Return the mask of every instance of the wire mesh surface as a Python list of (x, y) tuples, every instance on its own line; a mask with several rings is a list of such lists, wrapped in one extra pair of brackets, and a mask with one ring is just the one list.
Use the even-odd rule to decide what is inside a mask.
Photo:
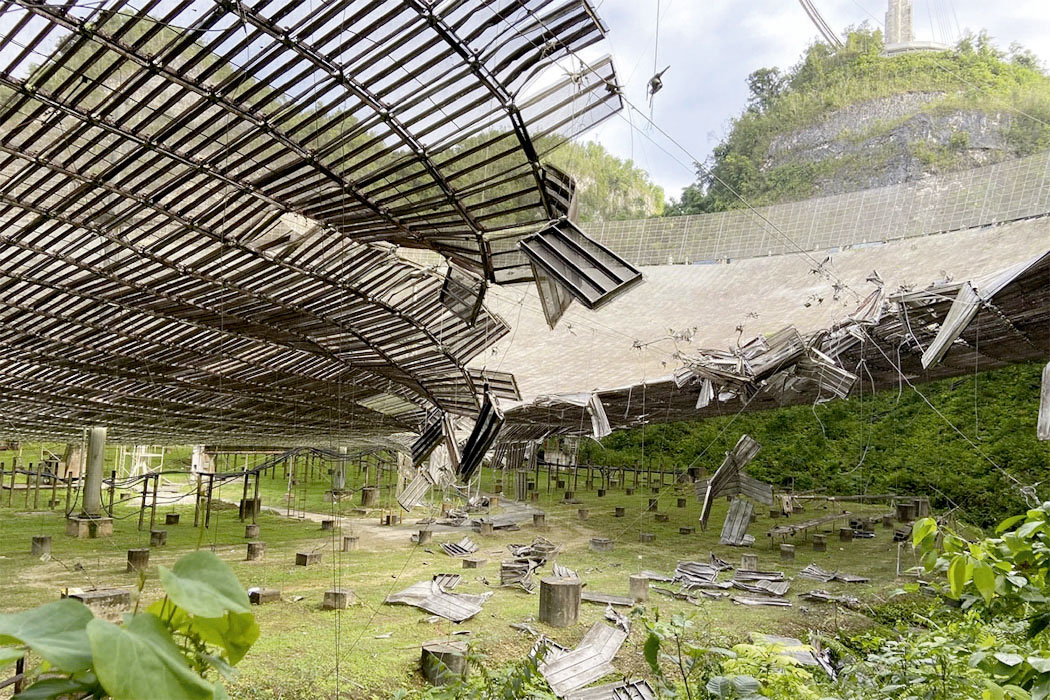
[(463, 365), (508, 331), (503, 321), (482, 309), (471, 326), (440, 302), (441, 279), (429, 270), (397, 258), (390, 244), (434, 250), (493, 283), (529, 276), (526, 264), (498, 279), (487, 238), (500, 232), (525, 235), (567, 211), (572, 185), (540, 166), (540, 155), (621, 107), (611, 64), (523, 92), (523, 87), (553, 61), (601, 39), (604, 30), (584, 0), (526, 0), (502, 5), (415, 0), (376, 2), (93, 1), (52, 3), (0, 2), (0, 414), (5, 434), (60, 439), (88, 424), (107, 424), (114, 441), (300, 442), (308, 438), (379, 435), (414, 428), (431, 406), (457, 413), (475, 412), (477, 388)]
[(1050, 151), (1028, 157), (908, 183), (776, 205), (690, 216), (580, 224), (589, 236), (638, 265), (689, 264), (878, 244), (889, 241), (1002, 223), (1050, 214)]

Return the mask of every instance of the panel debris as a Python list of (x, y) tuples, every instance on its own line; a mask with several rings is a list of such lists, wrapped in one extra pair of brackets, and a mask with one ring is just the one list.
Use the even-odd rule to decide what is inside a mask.
[(621, 629), (597, 622), (589, 630), (574, 649), (552, 660), (545, 659), (539, 666), (539, 670), (557, 696), (564, 698), (568, 693), (583, 688), (605, 676), (615, 672), (611, 662), (627, 637), (627, 633)]
[(437, 581), (424, 581), (416, 583), (401, 591), (387, 596), (384, 602), (388, 604), (402, 604), (416, 607), (454, 622), (461, 622), (472, 617), (481, 611), (483, 603), (491, 596), (491, 592), (480, 594), (462, 594), (448, 592), (441, 587)]

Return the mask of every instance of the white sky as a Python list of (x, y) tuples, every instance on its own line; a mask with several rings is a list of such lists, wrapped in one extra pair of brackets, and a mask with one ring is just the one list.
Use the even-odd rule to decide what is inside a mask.
[[(679, 142), (694, 158), (705, 159), (727, 130), (729, 120), (743, 109), (747, 99), (746, 76), (759, 67), (777, 66), (783, 69), (793, 65), (818, 33), (796, 0), (591, 0), (610, 29), (607, 40), (584, 55), (589, 59), (605, 53), (613, 54), (626, 97), (648, 115), (646, 85), (653, 72), (657, 5), (660, 1), (658, 67), (670, 66), (653, 108), (653, 120)], [(917, 39), (956, 43), (961, 32), (986, 30), (1001, 49), (1016, 41), (1038, 54), (1044, 66), (1050, 65), (1050, 0), (1009, 0), (993, 3), (983, 0), (914, 0), (914, 28)], [(679, 195), (681, 188), (694, 180), (690, 158), (645, 124), (639, 114), (630, 115), (636, 129), (630, 127), (626, 110), (583, 137), (598, 140), (617, 156), (631, 158), (663, 186), (668, 197)], [(866, 20), (881, 27), (887, 0), (813, 0), (830, 26), (837, 32)], [(672, 153), (664, 154), (647, 136)]]

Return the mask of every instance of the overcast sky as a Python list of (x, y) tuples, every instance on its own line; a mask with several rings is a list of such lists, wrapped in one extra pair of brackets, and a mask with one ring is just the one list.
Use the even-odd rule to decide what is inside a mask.
[[(660, 0), (659, 39), (657, 43), (657, 0), (591, 0), (610, 29), (607, 40), (588, 54), (590, 58), (606, 53), (612, 53), (628, 99), (649, 115), (646, 86), (653, 72), (655, 47), (659, 69), (670, 65), (652, 109), (653, 120), (696, 158), (705, 159), (727, 130), (730, 118), (739, 113), (747, 101), (746, 76), (760, 66), (790, 67), (818, 34), (797, 0)], [(961, 32), (986, 30), (1003, 49), (1015, 40), (1037, 53), (1045, 66), (1050, 65), (1050, 0), (914, 0), (914, 26), (917, 39), (956, 43)], [(620, 157), (631, 158), (663, 186), (668, 197), (677, 197), (682, 187), (694, 180), (689, 157), (644, 122), (643, 118), (626, 110), (588, 134)], [(886, 0), (813, 0), (829, 25), (837, 31), (866, 21), (881, 27), (887, 5)]]

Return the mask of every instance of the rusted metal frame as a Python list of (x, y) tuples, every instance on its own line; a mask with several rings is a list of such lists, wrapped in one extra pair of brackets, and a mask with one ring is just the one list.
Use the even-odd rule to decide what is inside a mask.
[[(98, 303), (115, 305), (126, 311), (154, 315), (167, 321), (178, 320), (188, 325), (232, 338), (266, 344), (272, 344), (280, 350), (289, 350), (288, 346), (274, 343), (273, 341), (257, 337), (250, 338), (189, 319), (174, 317), (167, 314), (156, 314), (148, 309), (122, 304), (110, 298), (81, 293), (74, 287), (63, 287), (55, 283), (48, 284), (43, 281), (31, 280), (34, 284), (60, 289), (67, 294), (81, 295)], [(105, 273), (84, 264), (69, 256), (57, 254), (39, 246), (31, 246), (0, 234), (0, 243), (60, 260), (79, 269), (101, 276), (123, 288), (130, 284), (115, 275)], [(375, 376), (377, 390), (384, 379), (389, 381), (390, 377), (357, 367), (353, 369), (358, 373), (363, 373), (362, 382), (370, 375)], [(151, 295), (159, 293), (155, 289), (143, 288), (137, 290)], [(341, 366), (347, 366), (334, 356), (329, 359)], [(83, 323), (83, 320), (71, 321), (63, 319), (68, 323)], [(107, 330), (101, 326), (96, 326), (96, 330)], [(155, 342), (148, 338), (142, 338), (146, 342)], [(210, 312), (209, 307), (198, 307)], [(179, 299), (175, 299), (180, 303), (189, 303)], [(32, 308), (27, 311), (36, 312)], [(242, 358), (236, 358), (242, 363)], [(73, 225), (63, 221), (67, 225)]]
[[(233, 407), (194, 401), (188, 397), (184, 400), (146, 395), (136, 386), (92, 385), (89, 379), (106, 380), (106, 376), (67, 368), (65, 372), (80, 375), (83, 379), (62, 378), (53, 365), (39, 365), (41, 369), (48, 370), (45, 377), (34, 376), (13, 366), (11, 360), (18, 358), (10, 357), (0, 368), (0, 376), (8, 379), (7, 398), (25, 402), (28, 398), (13, 395), (19, 391), (26, 392), (28, 397), (52, 397), (55, 404), (75, 408), (78, 404), (88, 410), (104, 409), (159, 421), (179, 420), (206, 422), (241, 421), (267, 431), (285, 429), (288, 421), (272, 419), (286, 415), (272, 411), (270, 420), (261, 418), (260, 407)], [(306, 422), (314, 422), (319, 426), (333, 424), (332, 420), (324, 420), (331, 412), (331, 407), (315, 407), (310, 414), (295, 412), (295, 422), (300, 425)], [(21, 354), (21, 350), (10, 349), (12, 357)], [(131, 401), (115, 401), (113, 397), (121, 397)], [(104, 394), (105, 398), (93, 399), (89, 396), (100, 397)], [(0, 379), (0, 389), (6, 383)]]
[[(207, 369), (201, 372), (220, 381), (213, 385), (196, 385), (170, 374), (167, 367), (181, 371), (200, 369), (187, 365), (180, 366), (169, 361), (162, 363), (167, 366), (162, 370), (157, 359), (123, 351), (101, 350), (87, 345), (78, 339), (52, 337), (36, 331), (19, 331), (8, 327), (8, 339), (0, 335), (0, 346), (11, 348), (20, 355), (45, 358), (55, 366), (85, 366), (96, 375), (169, 387), (173, 390), (224, 397), (241, 401), (251, 401), (261, 405), (272, 404), (284, 408), (293, 405), (296, 414), (314, 407), (320, 402), (331, 398), (331, 393), (314, 391), (300, 384), (289, 390), (277, 390), (272, 386), (217, 374)], [(131, 362), (119, 369), (91, 360), (90, 356), (125, 357), (147, 366), (146, 373), (130, 369)], [(359, 396), (372, 396), (370, 391), (351, 391), (343, 398), (355, 402)], [(11, 334), (28, 337), (38, 341), (33, 348), (28, 348)], [(89, 353), (88, 358), (70, 357), (69, 346), (73, 346)], [(372, 411), (361, 407), (364, 413), (360, 418), (366, 420)], [(250, 389), (239, 389), (232, 384), (258, 388)], [(54, 346), (54, 353), (45, 349), (41, 346)], [(304, 399), (297, 398), (294, 394), (304, 394)], [(150, 370), (150, 365), (159, 365)], [(160, 342), (153, 340), (154, 346)]]
[[(66, 327), (86, 327), (103, 337), (114, 336), (137, 342), (147, 347), (159, 346), (184, 355), (196, 355), (203, 361), (213, 362), (215, 358), (186, 346), (169, 342), (157, 337), (129, 331), (116, 331), (78, 314), (73, 321), (67, 315), (34, 306), (8, 301), (7, 305), (26, 314), (45, 317)], [(274, 386), (251, 382), (235, 376), (229, 376), (191, 364), (175, 364), (170, 360), (160, 361), (145, 355), (126, 352), (127, 344), (121, 343), (110, 347), (94, 348), (66, 335), (53, 337), (39, 332), (18, 331), (22, 333), (58, 345), (66, 344), (78, 346), (99, 354), (123, 356), (135, 359), (146, 365), (157, 364), (170, 365), (182, 371), (193, 371), (213, 376), (221, 382), (240, 383), (250, 386), (254, 384), (267, 391), (274, 391)], [(60, 290), (67, 298), (75, 295), (96, 304), (110, 304), (122, 310), (152, 317), (169, 325), (173, 319), (155, 312), (128, 307), (102, 297), (73, 291), (67, 287)], [(296, 376), (321, 384), (329, 383), (291, 366), (256, 365), (240, 356), (227, 355), (226, 359), (249, 368), (253, 367), (270, 373), (277, 371), (287, 375)], [(321, 391), (313, 391), (303, 385), (301, 378), (294, 389), (323, 400), (329, 394)], [(303, 399), (302, 404), (308, 407), (316, 402)], [(355, 377), (354, 386), (369, 386), (364, 380), (359, 385)], [(39, 286), (44, 284), (35, 280), (27, 283)], [(238, 338), (244, 342), (256, 343), (260, 341)], [(372, 391), (381, 391), (385, 387), (375, 386)], [(356, 400), (352, 393), (349, 400)], [(280, 347), (286, 353), (288, 348)], [(364, 370), (355, 370), (358, 374)]]
[[(66, 108), (60, 103), (48, 106), (54, 106), (67, 111), (81, 119), (85, 119), (84, 115), (79, 113), (76, 109)], [(111, 127), (107, 124), (105, 128), (111, 128), (119, 135), (126, 137), (133, 141), (137, 141), (133, 135), (124, 133), (117, 127)], [(242, 191), (246, 190), (244, 186), (232, 181), (227, 181), (227, 178), (220, 176), (219, 177), (225, 180), (223, 181), (228, 183), (232, 186)], [(282, 204), (277, 201), (271, 201), (273, 206), (280, 209), (285, 209)], [(393, 314), (400, 315), (400, 312), (396, 310), (393, 306), (386, 306)], [(12, 87), (19, 90), (22, 86), (18, 83), (12, 83), (7, 86)], [(256, 192), (254, 188), (247, 190), (254, 194)], [(230, 241), (227, 241), (227, 245), (236, 245)], [(36, 96), (36, 99), (40, 100), (42, 96)], [(193, 162), (189, 162), (184, 164), (189, 166)], [(149, 206), (156, 208), (151, 202)], [(436, 344), (439, 344), (436, 338), (434, 340)], [(208, 174), (212, 174), (217, 175), (217, 173), (212, 172)], [(238, 245), (236, 246), (239, 248), (243, 248)], [(175, 156), (175, 160), (177, 160), (177, 156)], [(278, 259), (274, 261), (280, 262)], [(373, 298), (368, 300), (373, 301)], [(6, 81), (0, 81), (1, 83)], [(165, 153), (170, 155), (169, 153)], [(197, 166), (200, 170), (199, 166)]]
[[(484, 250), (485, 246), (482, 229), (473, 219), (470, 213), (458, 198), (456, 193), (430, 159), (423, 144), (409, 131), (400, 122), (392, 113), (390, 108), (378, 98), (365, 86), (351, 79), (342, 68), (301, 39), (293, 42), (300, 56), (311, 62), (372, 109), (379, 113), (405, 145), (414, 153), (429, 175), (449, 199), (450, 203), (473, 230), (480, 249)], [(240, 1), (225, 0), (225, 5), (237, 8), (244, 19), (266, 33), (274, 40), (287, 42), (291, 46), (293, 41), (283, 30), (270, 24), (256, 15)], [(490, 263), (485, 255), (484, 271), (488, 278), (492, 275)]]
[[(21, 36), (31, 20), (31, 13), (25, 12), (23, 16), (5, 36), (0, 36), (0, 50), (12, 46), (18, 47), (14, 40), (15, 37)], [(49, 32), (39, 32), (34, 35), (33, 39), (21, 47), (21, 51), (8, 63), (9, 67), (19, 65), (31, 55), (37, 52), (37, 48)], [(16, 3), (7, 0), (0, 9), (0, 17), (8, 13)]]
[[(153, 209), (172, 218), (180, 223), (184, 226), (213, 237), (215, 236), (210, 232), (202, 229), (198, 230), (193, 224), (185, 221), (181, 221), (170, 212), (166, 208), (159, 204), (147, 202), (142, 198), (137, 198), (130, 193), (122, 192), (107, 183), (93, 183), (97, 186), (100, 186), (132, 199), (137, 199), (142, 205)], [(70, 171), (64, 171), (67, 176), (81, 179), (87, 183), (91, 180)], [(437, 347), (441, 345), (433, 335), (421, 328), (426, 335), (428, 335)], [(114, 237), (99, 233), (100, 236), (108, 238), (119, 244), (123, 245), (119, 240)], [(227, 244), (242, 250), (253, 252), (245, 247), (238, 244)], [(403, 315), (398, 311), (393, 311), (393, 306), (383, 307), (391, 310), (397, 316), (402, 317)], [(366, 300), (371, 303), (377, 303), (374, 296), (369, 295)], [(458, 364), (454, 358), (446, 353), (453, 364)], [(366, 338), (362, 337), (362, 341), (372, 345)], [(288, 264), (274, 260), (277, 264), (284, 265)], [(15, 202), (12, 206), (19, 206)], [(295, 270), (302, 274), (302, 270)], [(55, 165), (50, 167), (55, 170)], [(463, 374), (466, 376), (465, 369)]]
[(513, 97), (491, 73), (482, 61), (470, 51), (466, 44), (459, 39), (445, 21), (434, 13), (432, 7), (421, 0), (403, 0), (410, 5), (455, 52), (459, 54), (474, 73), (477, 78), (503, 107), (506, 112), (522, 150), (530, 164), (537, 188), (540, 193), (540, 201), (550, 219), (558, 218), (564, 212), (557, 212), (547, 197), (544, 182), (543, 170), (525, 123), (514, 101)]
[[(95, 33), (91, 38), (113, 52), (155, 72), (167, 80), (220, 106), (227, 111), (255, 125), (257, 129), (267, 134), (315, 168), (381, 217), (386, 219), (411, 238), (414, 232), (402, 225), (389, 211), (378, 207), (362, 196), (342, 178), (316, 159), (312, 153), (270, 126), (267, 120), (255, 116), (227, 98), (218, 95), (216, 91), (184, 78), (167, 67), (138, 55), (121, 43), (103, 35)], [(89, 32), (79, 21), (67, 19), (54, 8), (42, 4), (42, 0), (17, 0), (23, 7), (72, 31)], [(287, 207), (282, 203), (281, 208)]]

